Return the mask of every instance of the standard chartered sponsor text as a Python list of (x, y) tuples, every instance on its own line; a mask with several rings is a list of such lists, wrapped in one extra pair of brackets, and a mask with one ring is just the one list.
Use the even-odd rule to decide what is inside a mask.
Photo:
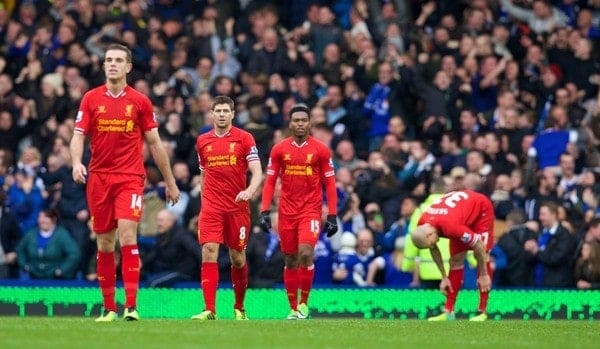
[(216, 155), (207, 157), (207, 167), (223, 166), (227, 166), (231, 164), (230, 161), (230, 155), (228, 154), (226, 155)]
[(126, 124), (127, 120), (117, 119), (99, 119), (97, 129), (101, 132), (125, 132), (126, 128)]

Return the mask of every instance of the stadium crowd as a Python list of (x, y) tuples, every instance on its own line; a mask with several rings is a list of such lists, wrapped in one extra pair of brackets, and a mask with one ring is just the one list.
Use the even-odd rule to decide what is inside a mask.
[[(181, 196), (176, 206), (165, 203), (165, 185), (149, 153), (145, 152), (146, 186), (139, 235), (144, 277), (148, 286), (161, 286), (198, 279), (200, 247), (194, 243), (199, 207), (198, 160), (194, 145), (197, 136), (211, 129), (211, 98), (221, 94), (235, 99), (235, 124), (254, 135), (264, 169), (271, 147), (287, 135), (290, 107), (302, 102), (311, 109), (312, 135), (328, 145), (334, 155), (340, 231), (329, 240), (323, 233), (315, 249), (315, 284), (436, 288), (439, 281), (426, 250), (418, 252), (408, 237), (425, 205), (450, 190), (472, 189), (490, 196), (495, 208), (497, 242), (493, 250), (495, 286), (600, 288), (600, 46), (600, 0), (365, 0), (295, 1), (59, 0), (0, 1), (0, 278), (49, 278), (95, 280), (95, 237), (90, 232), (84, 186), (72, 181), (69, 143), (82, 94), (103, 82), (102, 55), (109, 43), (121, 43), (132, 49), (134, 70), (129, 74), (129, 84), (150, 97)], [(275, 209), (272, 232), (261, 231), (258, 225), (260, 196), (252, 200), (254, 231), (247, 250), (251, 287), (269, 287), (282, 282), (284, 260), (279, 247)], [(229, 279), (228, 253), (220, 253), (221, 280)]]

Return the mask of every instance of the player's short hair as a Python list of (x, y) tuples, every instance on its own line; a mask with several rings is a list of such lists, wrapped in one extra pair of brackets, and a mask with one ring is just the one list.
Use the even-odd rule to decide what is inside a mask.
[(234, 111), (234, 101), (229, 97), (224, 95), (220, 95), (215, 97), (211, 106), (211, 111), (214, 111), (215, 106), (221, 104), (226, 104), (230, 106), (231, 111)]
[(111, 44), (107, 47), (106, 52), (110, 51), (111, 50), (117, 50), (122, 51), (126, 53), (126, 61), (129, 63), (133, 62), (132, 61), (132, 54), (130, 49), (124, 45), (113, 43), (115, 44)]
[(296, 104), (290, 109), (289, 114), (290, 119), (292, 115), (297, 112), (305, 112), (308, 116), (310, 119), (310, 109), (306, 104), (298, 103), (300, 104)]

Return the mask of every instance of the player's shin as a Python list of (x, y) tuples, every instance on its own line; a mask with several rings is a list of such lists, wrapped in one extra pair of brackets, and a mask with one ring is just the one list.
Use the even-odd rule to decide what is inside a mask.
[(201, 284), (203, 296), (205, 304), (205, 309), (216, 313), (216, 294), (218, 286), (219, 279), (219, 275), (218, 264), (215, 262), (203, 262), (201, 269)]
[(300, 267), (298, 274), (299, 278), (300, 300), (300, 304), (307, 304), (309, 295), (311, 290), (314, 277), (314, 264), (307, 267)]
[(457, 297), (459, 291), (462, 286), (464, 279), (464, 267), (459, 268), (450, 270), (448, 276), (451, 285), (452, 291), (449, 290), (446, 297), (445, 310), (448, 314), (453, 312)]
[(108, 311), (116, 311), (115, 293), (116, 275), (116, 269), (115, 256), (114, 252), (104, 252), (98, 251), (97, 256), (97, 270), (99, 285), (102, 293), (104, 309)]
[(139, 285), (140, 267), (139, 251), (137, 245), (127, 245), (121, 247), (122, 261), (121, 269), (126, 297), (125, 308), (135, 308), (136, 306), (137, 293)]
[(286, 291), (291, 310), (297, 310), (298, 300), (299, 276), (299, 269), (297, 268), (292, 269), (284, 266), (284, 284)]
[(248, 265), (246, 262), (241, 268), (237, 268), (232, 265), (231, 268), (231, 274), (232, 284), (235, 296), (235, 303), (234, 308), (240, 310), (244, 310), (244, 301), (248, 283)]

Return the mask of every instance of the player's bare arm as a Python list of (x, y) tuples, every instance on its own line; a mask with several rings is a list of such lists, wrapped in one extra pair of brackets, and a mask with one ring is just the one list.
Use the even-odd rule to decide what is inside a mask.
[(179, 196), (180, 194), (173, 175), (171, 169), (168, 157), (160, 139), (157, 128), (153, 128), (152, 130), (145, 132), (145, 140), (148, 145), (150, 152), (166, 183), (166, 201), (172, 204), (176, 204), (179, 200)]
[(491, 285), (491, 281), (489, 276), (487, 272), (486, 263), (488, 259), (488, 255), (485, 246), (482, 240), (478, 240), (473, 247), (474, 256), (477, 262), (478, 274), (479, 276), (477, 282), (481, 292), (489, 292)]
[(200, 170), (200, 173), (198, 177), (198, 182), (197, 184), (199, 188), (199, 192), (201, 193), (203, 192), (204, 182), (204, 171)]
[(452, 292), (452, 287), (446, 273), (441, 253), (436, 243), (430, 248), (430, 252), (434, 261), (440, 272), (442, 277), (440, 284), (440, 290), (443, 294), (447, 294), (447, 292)]
[(74, 182), (82, 184), (86, 182), (87, 171), (86, 167), (82, 163), (82, 159), (84, 148), (84, 144), (85, 138), (84, 134), (74, 133), (70, 143), (70, 153), (72, 160), (72, 175)]
[(239, 193), (236, 197), (235, 201), (239, 202), (240, 201), (247, 201), (251, 199), (260, 185), (261, 184), (263, 175), (260, 161), (252, 161), (248, 163), (248, 169), (251, 175), (250, 183), (247, 188)]

